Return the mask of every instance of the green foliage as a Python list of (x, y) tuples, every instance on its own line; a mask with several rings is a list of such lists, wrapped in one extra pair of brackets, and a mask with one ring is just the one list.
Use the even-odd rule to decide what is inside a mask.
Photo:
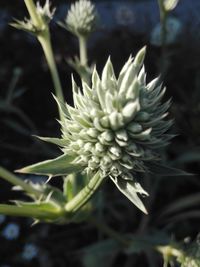
[(67, 175), (67, 174), (80, 171), (82, 168), (81, 166), (73, 162), (75, 158), (73, 155), (67, 155), (65, 154), (57, 158), (51, 160), (47, 160), (36, 164), (31, 165), (27, 167), (26, 167), (16, 171), (20, 173), (29, 173), (45, 175), (52, 177), (55, 176)]

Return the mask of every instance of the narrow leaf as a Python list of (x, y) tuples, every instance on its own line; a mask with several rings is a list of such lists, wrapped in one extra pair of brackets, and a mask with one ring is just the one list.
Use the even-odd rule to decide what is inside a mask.
[(36, 137), (41, 140), (47, 142), (57, 145), (62, 147), (67, 145), (68, 142), (66, 140), (58, 138), (45, 137), (35, 136)]
[(65, 154), (61, 156), (54, 159), (48, 160), (34, 164), (18, 170), (16, 170), (16, 172), (23, 173), (29, 173), (43, 175), (52, 176), (57, 176), (69, 174), (69, 173), (74, 172), (80, 171), (82, 168), (81, 166), (73, 163), (74, 157)]
[(110, 177), (113, 182), (114, 182), (117, 187), (132, 203), (142, 211), (146, 214), (148, 214), (148, 213), (144, 205), (140, 199), (137, 194), (139, 193), (142, 194), (148, 195), (146, 191), (141, 188), (141, 185), (140, 187), (136, 186), (137, 183), (130, 181), (122, 179), (115, 179), (111, 177)]
[(171, 167), (164, 165), (163, 165), (156, 163), (148, 163), (150, 164), (146, 163), (148, 164), (151, 171), (151, 172), (161, 176), (183, 176), (194, 175), (192, 174), (182, 170)]

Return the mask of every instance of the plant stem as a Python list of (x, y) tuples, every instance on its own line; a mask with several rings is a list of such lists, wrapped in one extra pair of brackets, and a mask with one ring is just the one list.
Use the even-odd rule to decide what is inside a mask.
[(38, 15), (36, 7), (33, 1), (34, 0), (24, 0), (26, 6), (32, 20), (34, 25), (37, 27), (41, 27), (43, 24), (42, 18)]
[[(38, 39), (43, 49), (50, 71), (54, 85), (56, 96), (63, 104), (64, 102), (64, 97), (60, 80), (54, 57), (51, 43), (49, 29), (47, 29), (44, 33), (44, 34), (40, 36), (39, 34)], [(61, 120), (62, 122), (62, 115), (60, 110), (59, 108), (59, 112)]]
[(105, 179), (105, 177), (104, 177), (97, 172), (90, 180), (88, 184), (71, 200), (65, 205), (65, 211), (69, 213), (74, 213), (82, 207), (92, 196), (97, 190), (101, 184)]
[(60, 213), (60, 210), (56, 210), (49, 212), (43, 211), (45, 210), (40, 210), (36, 208), (28, 207), (30, 206), (25, 207), (13, 206), (15, 205), (0, 204), (0, 214), (2, 214), (10, 216), (16, 216), (29, 217), (44, 220), (48, 220), (57, 219)]
[[(41, 45), (47, 61), (50, 71), (54, 85), (56, 96), (61, 102), (64, 102), (64, 98), (61, 84), (59, 76), (54, 57), (50, 38), (49, 26), (43, 19), (39, 13), (38, 15), (37, 9), (33, 1), (34, 0), (24, 0), (26, 6), (32, 21), (35, 26), (38, 30), (38, 32), (36, 36)], [(63, 120), (62, 115), (60, 110), (59, 108), (59, 113), (61, 121)]]
[(167, 54), (167, 49), (166, 45), (167, 37), (167, 22), (168, 12), (165, 8), (163, 1), (164, 0), (158, 0), (159, 10), (160, 15), (161, 31), (161, 76), (160, 78), (162, 81), (166, 73), (168, 68), (168, 64), (167, 59), (168, 61)]
[(87, 63), (88, 59), (87, 54), (87, 38), (84, 36), (79, 36), (79, 48), (80, 58), (80, 62), (82, 66), (87, 67)]
[(25, 182), (24, 181), (2, 167), (0, 167), (0, 177), (14, 185), (20, 186), (23, 190), (30, 194), (34, 195), (39, 198), (40, 198), (41, 194), (41, 192), (37, 190), (30, 185)]

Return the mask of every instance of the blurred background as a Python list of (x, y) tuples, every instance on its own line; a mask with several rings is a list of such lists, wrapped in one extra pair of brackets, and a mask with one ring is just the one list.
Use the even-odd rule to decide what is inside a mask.
[[(110, 55), (117, 74), (131, 53), (133, 56), (140, 48), (147, 44), (147, 55), (145, 62), (148, 81), (161, 74), (164, 83), (167, 87), (165, 99), (172, 98), (172, 105), (168, 115), (175, 120), (171, 132), (177, 135), (172, 141), (171, 145), (163, 152), (163, 160), (169, 165), (195, 174), (194, 176), (162, 177), (150, 177), (149, 181), (144, 181), (145, 187), (150, 193), (150, 197), (145, 202), (149, 211), (148, 217), (142, 214), (109, 184), (104, 187), (98, 202), (98, 217), (121, 234), (135, 234), (148, 233), (160, 238), (164, 236), (181, 241), (188, 237), (193, 240), (200, 231), (200, 179), (199, 174), (200, 164), (200, 0), (180, 0), (175, 9), (170, 12), (168, 19), (166, 43), (162, 44), (160, 33), (160, 20), (158, 4), (156, 0), (104, 1), (94, 1), (99, 17), (98, 27), (89, 40), (88, 46), (89, 62), (97, 64), (97, 69), (101, 71), (106, 59)], [(29, 34), (12, 28), (9, 24), (14, 18), (21, 19), (27, 15), (23, 0), (13, 1), (1, 0), (0, 6), (0, 164), (12, 171), (27, 165), (59, 154), (59, 150), (38, 141), (32, 135), (49, 136), (55, 137), (60, 135), (59, 129), (57, 109), (55, 102), (51, 94), (53, 86), (46, 62), (40, 46), (35, 38)], [(0, 215), (0, 267), (25, 266), (54, 267), (74, 266), (97, 267), (103, 262), (103, 267), (116, 266), (142, 266), (162, 266), (162, 258), (154, 252), (126, 253), (111, 243), (105, 243), (105, 235), (100, 233), (95, 226), (88, 223), (74, 224), (63, 226), (47, 225), (41, 224), (31, 227), (32, 221), (28, 219), (11, 218)], [(78, 54), (78, 43), (76, 38), (70, 33), (58, 26), (56, 22), (64, 19), (72, 1), (52, 0), (52, 6), (57, 7), (54, 19), (51, 24), (52, 41), (59, 72), (67, 101), (72, 104), (71, 85), (71, 73), (75, 71), (67, 64), (67, 59), (71, 58)], [(9, 200), (21, 197), (20, 193), (12, 192), (9, 184), (1, 180), (0, 199), (3, 204)], [(29, 178), (34, 182), (45, 181), (44, 177), (28, 176), (22, 176), (23, 180)], [(51, 183), (61, 187), (62, 181), (54, 179)], [(78, 76), (74, 72), (76, 80), (80, 82)]]

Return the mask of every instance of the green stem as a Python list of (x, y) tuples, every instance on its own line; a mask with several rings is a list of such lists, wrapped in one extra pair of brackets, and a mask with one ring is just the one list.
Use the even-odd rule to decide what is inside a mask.
[[(60, 80), (55, 61), (52, 48), (50, 37), (49, 27), (47, 23), (43, 20), (41, 16), (38, 14), (37, 9), (33, 1), (34, 0), (24, 0), (26, 6), (32, 21), (35, 26), (38, 30), (37, 37), (42, 47), (49, 67), (52, 78), (54, 85), (55, 92), (58, 99), (62, 102), (64, 102), (64, 98), (61, 84)], [(61, 121), (63, 120), (62, 115), (60, 110), (59, 108), (59, 113)]]
[(167, 71), (168, 66), (167, 57), (167, 49), (166, 45), (167, 37), (167, 22), (168, 12), (165, 8), (163, 1), (164, 0), (158, 0), (159, 10), (160, 15), (161, 29), (161, 62), (160, 60), (161, 68), (161, 75), (160, 80), (164, 80), (163, 79)]
[(60, 210), (55, 211), (47, 212), (43, 210), (38, 210), (38, 209), (27, 206), (28, 207), (22, 207), (11, 205), (4, 204), (0, 204), (0, 214), (2, 214), (10, 216), (15, 216), (28, 217), (35, 218), (43, 220), (48, 220), (57, 219), (60, 213)]
[(41, 194), (41, 192), (37, 190), (30, 185), (25, 182), (24, 181), (2, 167), (0, 167), (0, 177), (1, 177), (5, 180), (14, 185), (20, 186), (23, 190), (30, 194), (34, 195), (39, 198), (40, 198)]
[(103, 181), (104, 181), (105, 177), (101, 176), (98, 171), (91, 179), (87, 185), (70, 201), (65, 205), (65, 211), (70, 213), (74, 213), (82, 207), (92, 196), (97, 190)]
[[(54, 57), (51, 43), (49, 29), (47, 29), (43, 34), (38, 36), (38, 39), (42, 47), (48, 64), (52, 78), (54, 85), (56, 96), (63, 104), (64, 102), (64, 97), (60, 80)], [(59, 110), (61, 120), (62, 122), (62, 117), (60, 109)]]
[(32, 20), (34, 25), (37, 27), (41, 27), (43, 24), (42, 18), (38, 15), (36, 7), (33, 1), (34, 0), (24, 0), (26, 6)]
[(79, 47), (80, 61), (81, 65), (86, 67), (87, 65), (88, 58), (87, 53), (87, 38), (84, 36), (79, 36)]

